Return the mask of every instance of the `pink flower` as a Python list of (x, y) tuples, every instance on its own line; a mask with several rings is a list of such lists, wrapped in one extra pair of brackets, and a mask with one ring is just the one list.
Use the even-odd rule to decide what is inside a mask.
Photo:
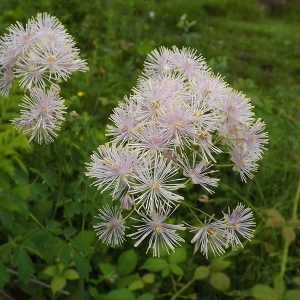
[(21, 118), (16, 118), (11, 122), (15, 125), (17, 129), (23, 131), (24, 134), (31, 134), (29, 141), (33, 140), (37, 140), (39, 144), (52, 142), (54, 137), (56, 137), (61, 124), (64, 119), (63, 114), (65, 114), (66, 107), (64, 105), (64, 101), (58, 94), (56, 85), (52, 85), (50, 89), (46, 92), (44, 90), (36, 88), (30, 93), (30, 97), (26, 96), (22, 99), (21, 110)]
[(160, 207), (157, 212), (145, 213), (138, 211), (136, 212), (141, 216), (141, 220), (134, 218), (133, 219), (144, 224), (140, 225), (132, 225), (138, 228), (137, 232), (127, 235), (134, 239), (138, 239), (134, 246), (137, 247), (146, 237), (150, 235), (149, 244), (146, 253), (148, 253), (149, 249), (153, 249), (153, 256), (160, 257), (160, 251), (161, 249), (165, 251), (170, 255), (170, 250), (175, 251), (175, 247), (180, 245), (180, 242), (185, 242), (176, 232), (176, 230), (186, 230), (182, 225), (178, 225), (168, 224), (164, 222), (173, 212), (176, 208), (172, 211), (168, 210), (165, 214), (163, 211)]

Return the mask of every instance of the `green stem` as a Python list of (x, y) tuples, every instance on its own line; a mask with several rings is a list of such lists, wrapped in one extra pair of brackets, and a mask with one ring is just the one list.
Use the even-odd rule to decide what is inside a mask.
[(32, 213), (30, 213), (30, 217), (40, 226), (43, 231), (47, 232), (48, 231), (38, 220)]
[(264, 221), (264, 218), (258, 209), (255, 208), (248, 200), (233, 189), (228, 185), (223, 182), (220, 184), (223, 185), (225, 187), (237, 196), (250, 207), (251, 207), (252, 210), (255, 211), (256, 215), (258, 215), (261, 219), (262, 220)]
[(81, 276), (80, 275), (79, 282), (79, 288), (80, 298), (78, 299), (83, 300), (84, 300), (85, 296), (84, 298), (84, 278)]
[[(280, 273), (280, 278), (283, 278), (286, 270), (287, 261), (288, 255), (289, 245), (290, 245), (289, 241), (285, 240), (284, 243), (283, 253), (282, 257)], [(297, 219), (297, 215), (298, 207), (300, 196), (300, 180), (299, 180), (295, 197), (293, 202), (292, 219)]]
[(298, 207), (300, 196), (300, 178), (298, 184), (298, 185), (294, 201), (292, 216), (292, 219), (296, 220), (297, 219), (297, 215)]
[(177, 298), (178, 296), (191, 285), (194, 281), (193, 279), (191, 280), (179, 290), (178, 289), (177, 293), (175, 293), (171, 299), (172, 300), (178, 299)]

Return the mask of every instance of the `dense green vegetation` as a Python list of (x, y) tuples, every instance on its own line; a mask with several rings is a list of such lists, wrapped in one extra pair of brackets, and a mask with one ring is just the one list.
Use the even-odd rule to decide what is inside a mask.
[[(300, 202), (300, 27), (299, 23), (300, 3), (296, 0), (281, 1), (277, 0), (176, 0), (172, 1), (108, 0), (83, 1), (75, 0), (12, 0), (8, 1), (0, 0), (0, 31), (3, 35), (7, 27), (17, 21), (24, 23), (39, 12), (47, 12), (57, 17), (77, 42), (81, 58), (86, 59), (90, 70), (85, 73), (78, 72), (62, 85), (61, 95), (66, 99), (68, 115), (57, 139), (49, 145), (28, 144), (28, 138), (17, 132), (9, 120), (19, 116), (19, 103), (24, 93), (15, 85), (9, 97), (0, 99), (0, 281), (0, 299), (103, 299), (107, 300), (196, 299), (245, 299), (300, 300)], [(146, 244), (134, 249), (132, 241), (127, 241), (122, 248), (110, 248), (98, 241), (92, 227), (96, 222), (97, 209), (110, 200), (109, 193), (100, 194), (84, 174), (92, 151), (107, 140), (105, 129), (112, 110), (125, 95), (129, 95), (141, 72), (146, 55), (161, 45), (193, 48), (203, 55), (213, 71), (224, 76), (229, 85), (250, 97), (255, 108), (256, 115), (265, 121), (270, 141), (256, 177), (245, 184), (230, 170), (222, 170), (220, 186), (207, 203), (197, 204), (209, 214), (220, 214), (229, 206), (241, 202), (253, 209), (257, 225), (253, 241), (244, 243), (244, 248), (216, 259), (212, 256), (207, 259), (198, 253), (192, 256), (193, 245), (186, 243), (172, 255), (155, 259), (149, 254), (145, 255)], [(186, 199), (195, 200), (199, 194), (199, 190), (189, 189), (183, 193)], [(189, 210), (183, 210), (173, 218), (174, 222), (189, 219)], [(75, 110), (79, 116), (74, 119), (68, 114)]]

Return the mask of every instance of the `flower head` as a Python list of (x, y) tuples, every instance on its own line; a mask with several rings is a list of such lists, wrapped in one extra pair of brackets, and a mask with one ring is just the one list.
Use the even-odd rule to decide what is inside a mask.
[(93, 226), (99, 239), (108, 245), (114, 246), (118, 246), (122, 244), (125, 239), (125, 231), (124, 220), (122, 219), (121, 212), (116, 210), (116, 208), (108, 206), (101, 209), (99, 209), (99, 214), (95, 217), (103, 221)]
[(127, 190), (130, 185), (130, 181), (140, 162), (138, 157), (139, 151), (130, 149), (131, 148), (118, 146), (114, 143), (113, 142), (111, 146), (108, 144), (103, 145), (98, 148), (98, 153), (94, 152), (92, 156), (91, 155), (92, 162), (87, 164), (87, 168), (88, 172), (85, 174), (88, 176), (97, 179), (92, 183), (100, 189), (100, 188), (104, 187), (103, 191), (107, 189), (112, 189), (113, 191), (112, 196), (116, 198), (125, 194)]
[(208, 253), (210, 249), (214, 255), (220, 255), (225, 253), (224, 249), (227, 245), (226, 240), (226, 227), (222, 221), (216, 221), (212, 222), (213, 216), (208, 219), (205, 219), (203, 226), (197, 227), (190, 226), (191, 228), (190, 232), (197, 231), (196, 235), (194, 237), (191, 242), (195, 243), (194, 254), (198, 251), (200, 247), (200, 252), (208, 258)]
[(243, 246), (237, 234), (238, 233), (243, 237), (250, 240), (253, 235), (254, 229), (250, 228), (255, 226), (254, 217), (253, 219), (253, 214), (250, 208), (245, 208), (245, 206), (239, 203), (235, 209), (231, 213), (228, 207), (228, 214), (224, 213), (224, 220), (227, 231), (227, 241), (231, 244), (233, 249), (236, 249), (238, 245)]
[(176, 230), (186, 230), (182, 225), (176, 225), (164, 223), (165, 220), (169, 217), (172, 212), (169, 210), (164, 214), (160, 208), (158, 212), (153, 212), (149, 214), (138, 211), (138, 213), (142, 218), (142, 220), (131, 218), (137, 221), (144, 223), (145, 224), (133, 226), (138, 228), (137, 232), (136, 232), (127, 236), (134, 239), (138, 239), (134, 246), (137, 247), (146, 237), (150, 235), (149, 245), (148, 246), (146, 254), (150, 248), (153, 250), (153, 256), (160, 256), (160, 249), (165, 250), (169, 255), (169, 250), (174, 251), (176, 246), (180, 246), (180, 242), (185, 242), (176, 232)]
[(134, 175), (135, 182), (132, 185), (132, 193), (138, 195), (135, 200), (137, 204), (142, 205), (147, 212), (149, 213), (155, 210), (162, 209), (166, 206), (171, 207), (175, 205), (173, 204), (183, 199), (183, 197), (173, 192), (178, 189), (184, 187), (182, 183), (177, 183), (174, 177), (177, 173), (177, 169), (173, 167), (171, 161), (169, 164), (163, 157), (157, 156), (153, 160), (149, 157), (143, 161), (143, 165), (139, 167)]
[(52, 85), (48, 92), (38, 88), (33, 89), (30, 95), (32, 97), (24, 96), (21, 106), (23, 108), (21, 111), (21, 117), (13, 120), (12, 122), (18, 130), (22, 130), (24, 134), (28, 133), (31, 134), (29, 141), (33, 140), (37, 140), (39, 144), (46, 143), (53, 141), (53, 137), (56, 137), (61, 124), (64, 119), (63, 114), (65, 114), (66, 107), (64, 105), (64, 101), (58, 94), (56, 85)]

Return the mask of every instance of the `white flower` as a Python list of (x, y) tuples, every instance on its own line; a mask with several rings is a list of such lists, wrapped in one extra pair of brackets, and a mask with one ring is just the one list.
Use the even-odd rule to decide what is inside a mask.
[(228, 214), (224, 213), (224, 219), (225, 225), (227, 229), (227, 241), (231, 244), (233, 249), (236, 249), (238, 245), (243, 246), (237, 234), (237, 232), (243, 237), (250, 240), (253, 235), (254, 229), (250, 228), (256, 225), (254, 221), (253, 214), (250, 208), (245, 208), (245, 206), (239, 203), (235, 209), (231, 213), (228, 207)]
[(184, 185), (175, 181), (179, 181), (173, 178), (177, 173), (177, 169), (173, 167), (171, 162), (167, 163), (166, 159), (156, 156), (153, 161), (150, 157), (146, 157), (143, 161), (143, 165), (136, 169), (134, 176), (135, 181), (132, 185), (132, 194), (137, 194), (135, 201), (138, 205), (142, 205), (144, 209), (148, 212), (155, 210), (161, 209), (166, 206), (170, 207), (181, 200), (183, 200), (183, 197), (172, 192), (185, 186)]
[(99, 188), (97, 189), (104, 188), (102, 192), (107, 189), (113, 189), (112, 197), (116, 198), (123, 195), (123, 193), (127, 194), (126, 193), (131, 183), (131, 179), (138, 166), (140, 162), (138, 157), (139, 151), (131, 149), (127, 147), (117, 147), (115, 143), (110, 144), (106, 144), (98, 147), (98, 153), (94, 152), (91, 157), (92, 160), (93, 161), (87, 164), (87, 170), (86, 175), (92, 178), (97, 179), (92, 183)]
[(190, 226), (191, 232), (198, 231), (194, 237), (191, 242), (195, 243), (194, 254), (198, 251), (200, 247), (200, 252), (208, 258), (208, 253), (210, 249), (214, 255), (220, 255), (225, 253), (224, 247), (225, 248), (227, 247), (226, 234), (226, 228), (223, 222), (218, 220), (219, 221), (212, 222), (213, 216), (208, 219), (209, 220), (205, 219), (203, 226), (197, 227)]
[(103, 221), (93, 226), (99, 239), (108, 245), (111, 245), (112, 247), (121, 245), (125, 239), (125, 231), (124, 220), (122, 219), (121, 212), (116, 210), (116, 208), (107, 206), (102, 209), (99, 209), (99, 214), (95, 217)]
[(153, 256), (157, 256), (160, 257), (160, 249), (165, 250), (169, 254), (169, 250), (174, 251), (176, 246), (180, 245), (179, 243), (184, 241), (176, 232), (176, 230), (186, 230), (182, 225), (176, 225), (164, 223), (165, 220), (170, 216), (172, 212), (168, 211), (164, 214), (160, 208), (157, 212), (153, 212), (149, 214), (138, 211), (138, 214), (141, 216), (142, 220), (131, 218), (137, 221), (144, 223), (143, 225), (132, 225), (138, 228), (137, 232), (136, 232), (127, 236), (134, 239), (138, 239), (134, 246), (136, 247), (142, 243), (146, 237), (150, 235), (149, 245), (148, 246), (146, 254), (150, 248), (153, 250)]
[(46, 92), (44, 90), (36, 88), (31, 91), (30, 96), (32, 97), (24, 96), (20, 105), (24, 109), (21, 109), (21, 117), (13, 120), (12, 122), (18, 130), (22, 130), (24, 134), (30, 133), (31, 135), (29, 141), (33, 140), (37, 140), (39, 144), (51, 142), (57, 135), (56, 131), (60, 130), (60, 125), (64, 119), (63, 114), (65, 114), (66, 107), (64, 105), (64, 100), (58, 95), (56, 86), (52, 85), (50, 89)]
[(208, 186), (218, 186), (218, 183), (219, 179), (210, 177), (207, 175), (218, 171), (209, 170), (208, 172), (208, 169), (212, 166), (207, 162), (202, 160), (200, 163), (196, 162), (196, 152), (193, 152), (192, 162), (190, 162), (190, 161), (186, 155), (187, 154), (182, 154), (183, 158), (177, 160), (177, 162), (183, 169), (183, 176), (191, 178), (192, 184), (199, 184), (206, 190), (210, 193), (214, 193), (213, 192)]

